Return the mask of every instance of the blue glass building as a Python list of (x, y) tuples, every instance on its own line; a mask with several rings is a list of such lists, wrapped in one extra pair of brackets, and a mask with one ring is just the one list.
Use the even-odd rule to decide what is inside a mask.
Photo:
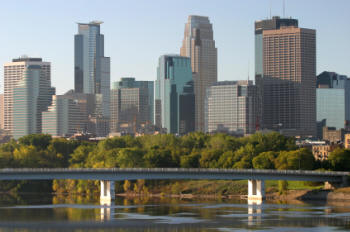
[(176, 55), (164, 55), (159, 58), (159, 64), (157, 70), (157, 79), (155, 82), (155, 123), (158, 127), (165, 128), (168, 133), (183, 134), (194, 131), (195, 119), (195, 106), (192, 75), (191, 62), (190, 58)]
[(332, 72), (324, 72), (317, 76), (316, 104), (317, 114), (318, 136), (321, 137), (322, 127), (333, 127), (337, 129), (344, 129), (348, 126), (350, 119), (350, 79), (346, 76), (342, 75)]

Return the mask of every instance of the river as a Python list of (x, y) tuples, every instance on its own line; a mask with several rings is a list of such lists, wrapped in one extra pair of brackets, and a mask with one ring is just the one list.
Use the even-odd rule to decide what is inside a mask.
[(350, 205), (343, 202), (328, 203), (316, 202), (306, 202), (294, 201), (289, 203), (266, 201), (259, 205), (254, 204), (248, 205), (246, 200), (214, 200), (192, 199), (158, 198), (146, 198), (142, 199), (136, 198), (127, 199), (119, 196), (111, 206), (100, 206), (98, 199), (89, 199), (82, 197), (71, 198), (66, 196), (59, 196), (31, 194), (19, 196), (11, 196), (4, 194), (0, 194), (0, 232), (5, 231), (117, 231), (229, 231), (350, 231)]

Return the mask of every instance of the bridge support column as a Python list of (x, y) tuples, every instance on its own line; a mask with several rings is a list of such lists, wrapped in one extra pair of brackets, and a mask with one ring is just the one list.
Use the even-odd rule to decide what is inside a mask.
[(252, 180), (248, 180), (248, 203), (254, 201), (258, 204), (259, 204), (259, 200), (261, 203), (264, 198), (265, 200), (265, 191), (264, 182), (263, 180), (259, 180), (251, 179)]
[(101, 180), (100, 183), (101, 190), (100, 191), (100, 204), (103, 205), (111, 205), (112, 202), (115, 198), (115, 190), (114, 181)]

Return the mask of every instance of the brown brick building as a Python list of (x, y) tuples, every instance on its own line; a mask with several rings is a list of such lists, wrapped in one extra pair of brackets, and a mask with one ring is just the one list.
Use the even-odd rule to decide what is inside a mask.
[(260, 122), (262, 128), (277, 130), (286, 135), (295, 136), (307, 137), (316, 135), (316, 35), (316, 31), (311, 29), (299, 28), (297, 19), (280, 19), (278, 16), (271, 19), (259, 21), (255, 22), (255, 67), (256, 71), (255, 76), (260, 95)]

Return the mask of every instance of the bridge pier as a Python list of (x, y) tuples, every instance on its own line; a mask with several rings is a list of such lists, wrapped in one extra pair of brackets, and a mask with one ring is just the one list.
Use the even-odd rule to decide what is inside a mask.
[(115, 198), (115, 190), (114, 181), (102, 180), (100, 182), (100, 188), (101, 186), (100, 193), (100, 204), (103, 205), (111, 205), (112, 202)]
[(256, 201), (258, 202), (263, 200), (264, 198), (265, 200), (265, 192), (264, 181), (262, 180), (249, 179), (248, 182), (248, 201)]
[(348, 176), (344, 176), (346, 175), (342, 176), (342, 178), (341, 182), (337, 182), (327, 181), (324, 183), (324, 189), (329, 190), (335, 189), (336, 188), (345, 187), (349, 186), (349, 182), (348, 182), (349, 180)]

